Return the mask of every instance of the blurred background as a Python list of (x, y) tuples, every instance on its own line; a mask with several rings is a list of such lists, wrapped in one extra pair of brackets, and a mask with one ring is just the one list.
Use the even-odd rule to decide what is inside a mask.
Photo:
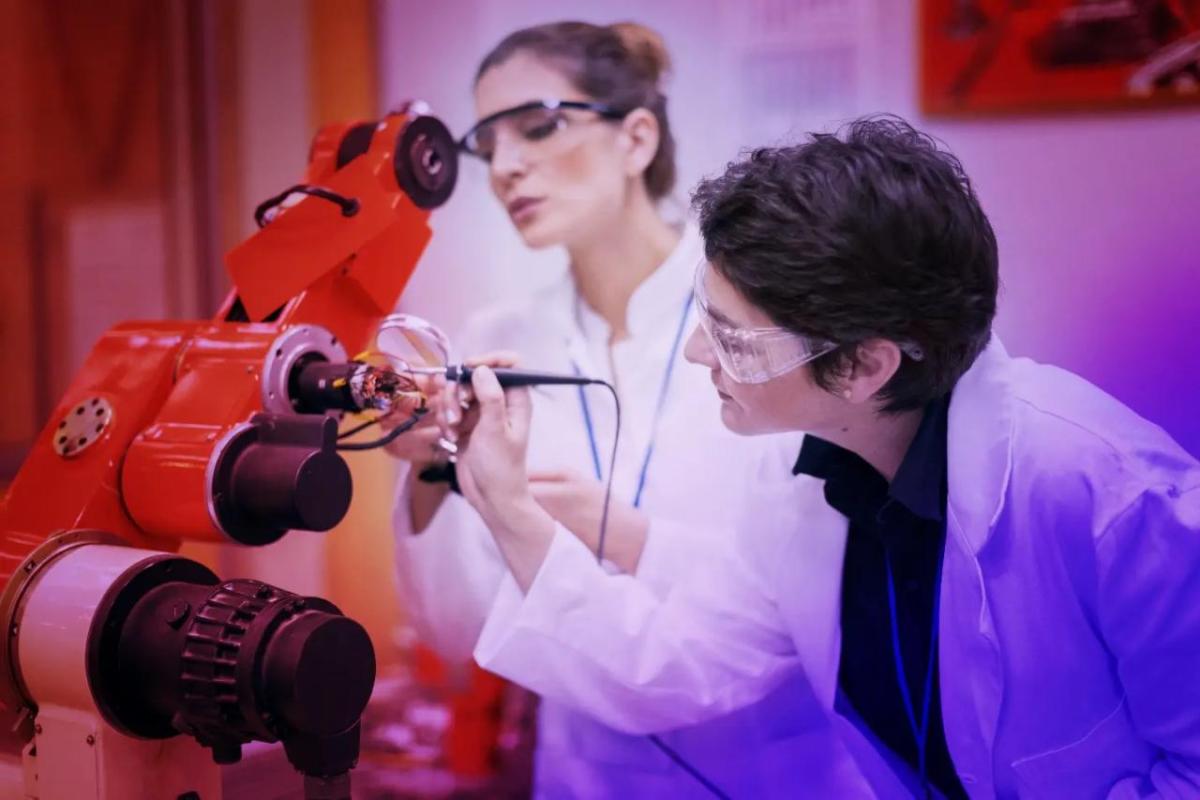
[[(1192, 340), (1200, 314), (1200, 13), (1194, 2), (894, 0), (605, 0), (108, 0), (0, 0), (0, 373), (8, 378), (0, 418), (0, 488), (11, 477), (96, 337), (120, 319), (210, 316), (229, 287), (221, 255), (253, 231), (252, 208), (301, 176), (311, 136), (322, 122), (375, 116), (411, 98), (425, 99), (456, 134), (473, 122), (471, 84), (479, 59), (507, 33), (527, 25), (570, 17), (604, 23), (631, 19), (659, 30), (675, 60), (668, 107), (679, 145), (678, 215), (687, 214), (687, 189), (750, 146), (781, 143), (868, 112), (896, 112), (946, 141), (972, 176), (999, 238), (1004, 287), (997, 330), (1010, 351), (1077, 371), (1165, 429), (1194, 454), (1200, 454), (1200, 361)], [(366, 625), (377, 645), (382, 677), (375, 732), (379, 796), (447, 794), (470, 775), (477, 790), (509, 767), (473, 750), (474, 735), (447, 733), (449, 709), (468, 680), (427, 659), (405, 625), (393, 586), (390, 520), (394, 467), (384, 454), (355, 454), (355, 503), (346, 521), (328, 536), (299, 533), (261, 550), (188, 546), (223, 574), (254, 575), (294, 591), (327, 596)], [(433, 215), (434, 238), (401, 304), (454, 334), (473, 310), (552, 280), (566, 267), (561, 252), (527, 252), (488, 190), (485, 166), (467, 162), (452, 200)], [(396, 700), (414, 682), (437, 689), (425, 704)], [(478, 714), (490, 737), (504, 724), (493, 709)], [(1171, 61), (1154, 60), (1171, 43), (1187, 46)], [(447, 755), (446, 736), (459, 735), (457, 755)]]

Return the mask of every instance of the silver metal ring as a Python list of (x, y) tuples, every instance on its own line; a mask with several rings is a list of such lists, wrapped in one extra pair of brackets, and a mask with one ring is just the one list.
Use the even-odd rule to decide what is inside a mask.
[(263, 363), (261, 377), (261, 396), (263, 410), (275, 413), (294, 413), (288, 390), (289, 379), (294, 366), (306, 355), (318, 356), (331, 363), (344, 363), (347, 359), (346, 351), (335, 335), (326, 329), (315, 325), (301, 324), (288, 328), (273, 341)]
[(459, 450), (457, 443), (451, 441), (443, 436), (438, 439), (434, 446), (436, 450), (440, 451), (448, 456), (448, 460), (452, 463), (456, 461)]

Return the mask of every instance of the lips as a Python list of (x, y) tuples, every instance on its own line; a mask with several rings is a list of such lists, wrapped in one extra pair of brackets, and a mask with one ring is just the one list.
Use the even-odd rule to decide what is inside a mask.
[(506, 207), (513, 221), (518, 225), (528, 221), (535, 215), (538, 207), (542, 202), (542, 198), (538, 198), (518, 197), (508, 203)]
[(713, 385), (718, 395), (723, 401), (734, 402), (734, 398), (726, 392), (722, 391), (718, 382), (718, 379), (715, 374), (712, 378)]

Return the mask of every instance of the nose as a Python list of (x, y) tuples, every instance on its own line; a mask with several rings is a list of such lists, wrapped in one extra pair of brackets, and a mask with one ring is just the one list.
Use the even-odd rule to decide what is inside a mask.
[(503, 131), (498, 131), (494, 149), (490, 163), (490, 171), (494, 182), (505, 183), (527, 172), (527, 165), (521, 145)]
[(684, 356), (687, 361), (713, 369), (718, 369), (718, 364), (710, 339), (698, 323), (693, 329), (687, 340), (684, 350)]

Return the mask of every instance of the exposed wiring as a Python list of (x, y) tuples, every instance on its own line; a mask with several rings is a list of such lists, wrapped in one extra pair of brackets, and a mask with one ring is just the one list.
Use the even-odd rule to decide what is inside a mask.
[[(336, 436), (339, 441), (350, 437), (368, 428), (381, 423), (395, 412), (397, 408), (393, 408), (343, 431)], [(401, 397), (406, 397), (414, 401), (415, 410), (421, 410), (423, 414), (427, 407), (427, 398), (421, 393), (398, 392), (391, 395), (392, 402)]]
[[(365, 366), (368, 370), (357, 385), (356, 399), (365, 404), (364, 410), (374, 409), (383, 412), (338, 434), (339, 441), (350, 437), (378, 424), (397, 411), (401, 401), (407, 401), (415, 409), (427, 409), (428, 398), (411, 375), (389, 366), (377, 366), (366, 361), (371, 355), (385, 355), (364, 350), (351, 361)], [(339, 381), (346, 383), (344, 378)], [(333, 385), (338, 386), (338, 380)]]

